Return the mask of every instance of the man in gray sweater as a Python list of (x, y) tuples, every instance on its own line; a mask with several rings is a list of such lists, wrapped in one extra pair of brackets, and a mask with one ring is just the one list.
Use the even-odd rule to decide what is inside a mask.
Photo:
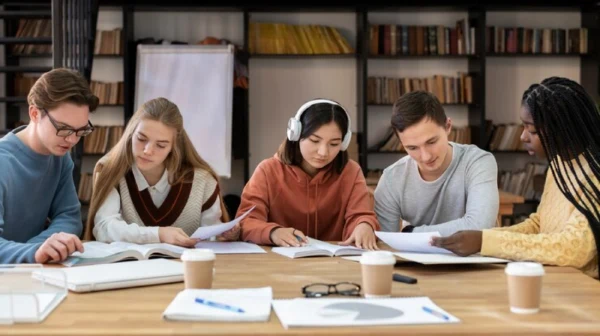
[(426, 91), (415, 91), (403, 95), (394, 103), (391, 124), (399, 137), (408, 155), (385, 169), (375, 191), (375, 211), (383, 231), (394, 232), (430, 232), (437, 231), (444, 237), (462, 230), (479, 230), (494, 227), (499, 208), (499, 195), (497, 181), (497, 164), (493, 155), (473, 145), (465, 145), (447, 141), (452, 125), (437, 97)]

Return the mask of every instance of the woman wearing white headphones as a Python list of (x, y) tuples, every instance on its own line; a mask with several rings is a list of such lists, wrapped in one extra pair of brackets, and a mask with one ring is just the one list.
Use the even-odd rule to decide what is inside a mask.
[(354, 245), (360, 248), (377, 249), (374, 231), (380, 229), (378, 221), (370, 203), (369, 194), (361, 168), (355, 161), (349, 160), (346, 150), (351, 140), (350, 118), (344, 108), (336, 102), (325, 99), (316, 99), (308, 102), (299, 109), (295, 117), (288, 121), (287, 138), (281, 145), (274, 157), (264, 160), (257, 166), (253, 175), (243, 190), (238, 216), (255, 205), (255, 209), (241, 222), (242, 240), (264, 245), (291, 246), (301, 246), (308, 242), (307, 237), (328, 241), (341, 241), (341, 245)]

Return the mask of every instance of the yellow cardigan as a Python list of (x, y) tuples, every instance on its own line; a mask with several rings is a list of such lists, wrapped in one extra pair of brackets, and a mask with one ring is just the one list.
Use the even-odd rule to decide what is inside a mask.
[[(481, 254), (505, 259), (534, 261), (550, 265), (575, 267), (591, 277), (598, 278), (598, 256), (594, 236), (584, 215), (577, 210), (561, 192), (556, 183), (550, 170), (547, 174), (544, 190), (537, 212), (532, 214), (528, 219), (521, 223), (509, 227), (483, 230)], [(598, 186), (598, 182), (594, 179), (594, 183)]]

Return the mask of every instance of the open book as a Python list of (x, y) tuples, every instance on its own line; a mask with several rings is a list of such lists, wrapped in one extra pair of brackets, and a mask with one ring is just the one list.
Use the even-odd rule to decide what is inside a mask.
[(84, 249), (84, 253), (75, 252), (61, 264), (65, 266), (75, 266), (110, 263), (122, 261), (135, 260), (141, 260), (155, 258), (179, 258), (186, 248), (164, 243), (150, 244), (138, 244), (123, 242), (114, 242), (109, 244), (96, 241), (92, 241), (83, 243)]
[(353, 256), (360, 255), (366, 250), (351, 246), (341, 246), (332, 244), (308, 237), (309, 244), (301, 247), (276, 247), (272, 248), (272, 252), (280, 254), (290, 258), (312, 257), (319, 256), (327, 256), (331, 257), (338, 256)]
[[(187, 249), (179, 246), (164, 243), (148, 244), (138, 244), (123, 242), (114, 242), (109, 244), (101, 242), (94, 241), (83, 243), (84, 249), (84, 253), (76, 252), (62, 263), (65, 266), (75, 266), (110, 263), (122, 261), (151, 259), (156, 258), (180, 258), (183, 252)], [(196, 243), (195, 248), (204, 248), (211, 249), (216, 254), (243, 254), (266, 253), (266, 251), (257, 245), (245, 242), (203, 242)]]

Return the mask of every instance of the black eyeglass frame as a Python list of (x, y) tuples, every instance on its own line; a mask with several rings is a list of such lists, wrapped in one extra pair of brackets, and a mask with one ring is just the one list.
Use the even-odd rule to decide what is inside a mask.
[[(346, 296), (360, 296), (361, 286), (358, 284), (350, 282), (339, 282), (334, 284), (318, 283), (314, 283), (307, 285), (302, 288), (302, 293), (305, 297), (309, 298), (326, 296), (334, 294)], [(323, 292), (313, 292), (308, 290), (308, 288), (313, 286), (327, 286), (328, 288), (327, 293)], [(341, 291), (336, 287), (341, 285), (351, 285), (355, 287), (351, 290), (343, 290)]]
[[(43, 111), (48, 117), (50, 121), (56, 130), (56, 135), (60, 137), (64, 137), (65, 138), (75, 133), (77, 137), (84, 137), (92, 133), (95, 128), (92, 123), (88, 119), (88, 126), (79, 129), (75, 129), (67, 127), (63, 127), (58, 125), (56, 120), (49, 114), (47, 110), (43, 108), (39, 108), (39, 110)], [(66, 131), (68, 133), (63, 133)]]

